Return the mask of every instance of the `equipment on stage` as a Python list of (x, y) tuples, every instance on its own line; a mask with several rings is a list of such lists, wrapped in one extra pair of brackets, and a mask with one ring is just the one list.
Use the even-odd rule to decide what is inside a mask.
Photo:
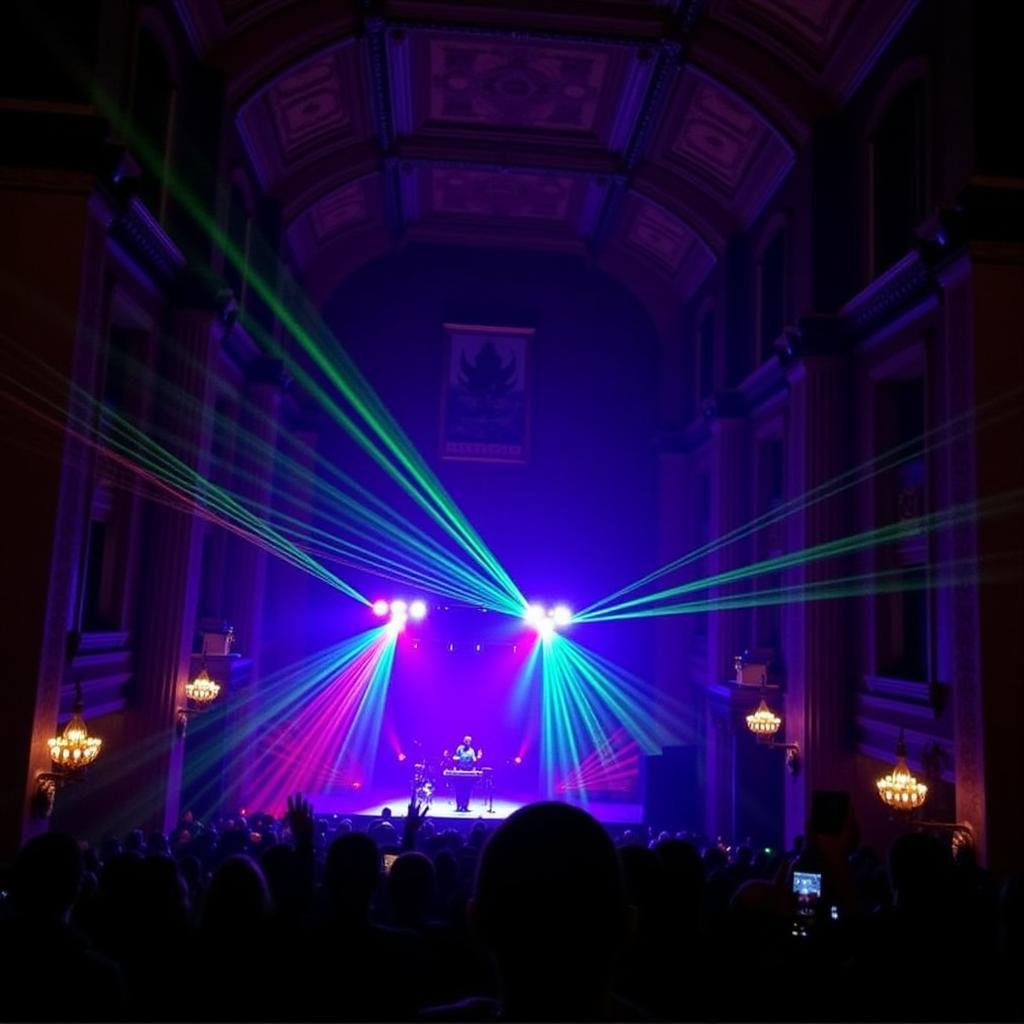
[(413, 801), (431, 806), (436, 788), (433, 768), (428, 761), (421, 761), (414, 764), (413, 769), (412, 792)]
[(489, 767), (467, 769), (449, 768), (443, 770), (442, 775), (452, 786), (458, 781), (466, 783), (470, 786), (478, 780), (483, 782), (485, 792), (487, 796), (487, 813), (494, 813), (493, 806), (493, 770)]
[(450, 755), (449, 751), (445, 749), (437, 765), (425, 758), (414, 762), (411, 781), (411, 793), (414, 801), (430, 806), (442, 783), (450, 792), (451, 797), (454, 802), (458, 786), (473, 786), (478, 782), (482, 783), (487, 799), (487, 812), (493, 814), (493, 769), (489, 767), (460, 768), (454, 766), (457, 762)]

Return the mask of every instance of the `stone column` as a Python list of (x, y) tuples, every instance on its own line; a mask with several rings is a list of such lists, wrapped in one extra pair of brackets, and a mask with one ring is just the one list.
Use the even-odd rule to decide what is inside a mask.
[[(852, 686), (843, 625), (844, 603), (836, 600), (794, 601), (783, 607), (784, 662), (786, 666), (785, 741), (799, 743), (802, 768), (798, 775), (787, 777), (785, 796), (786, 843), (805, 830), (812, 791), (819, 788), (849, 788), (849, 737), (845, 722), (849, 721)], [(846, 469), (849, 445), (846, 404), (849, 376), (846, 357), (841, 356), (837, 330), (829, 319), (803, 321), (788, 362), (789, 399), (786, 450), (788, 499), (800, 496)], [(793, 552), (843, 535), (848, 530), (843, 498), (817, 502), (787, 519), (788, 549)], [(836, 575), (837, 560), (796, 566), (785, 574), (786, 586), (801, 586)]]
[[(235, 748), (229, 759), (231, 777), (226, 781), (227, 802), (244, 806), (247, 800), (246, 781), (250, 778), (255, 750), (251, 740), (259, 702), (252, 698), (260, 686), (268, 555), (261, 546), (245, 538), (232, 536), (228, 544), (229, 555), (225, 580), (228, 617), (235, 630), (237, 652), (248, 658), (252, 665), (249, 699), (239, 702), (239, 709), (229, 717), (230, 744)], [(245, 506), (271, 506), (275, 465), (271, 454), (277, 443), (283, 376), (281, 365), (275, 360), (261, 359), (248, 368), (246, 393), (239, 418), (242, 431), (261, 442), (258, 453), (243, 439), (238, 445), (236, 478), (233, 489)], [(262, 518), (264, 514), (253, 509)]]
[[(176, 734), (176, 710), (184, 704), (195, 632), (201, 568), (203, 521), (192, 513), (152, 503), (145, 543), (146, 565), (140, 582), (138, 656), (138, 745), (134, 769), (144, 784), (136, 820), (165, 830), (173, 826), (178, 816), (182, 777), (183, 744)], [(157, 413), (166, 432), (177, 441), (175, 455), (205, 477), (208, 473), (207, 458), (212, 436), (214, 377), (222, 330), (216, 310), (193, 303), (175, 313), (171, 327), (173, 339), (161, 355), (163, 377), (196, 400), (196, 409), (165, 403)]]
[[(708, 622), (708, 675), (704, 682), (709, 726), (706, 736), (706, 827), (712, 835), (733, 836), (735, 793), (735, 736), (732, 718), (712, 695), (733, 673), (733, 658), (747, 646), (745, 625), (748, 615), (744, 609), (710, 611)], [(741, 396), (730, 392), (718, 393), (706, 409), (710, 435), (710, 469), (711, 489), (710, 536), (714, 539), (724, 537), (747, 520), (750, 468), (746, 456), (748, 431)], [(712, 550), (707, 559), (707, 575), (715, 575), (743, 565), (749, 545), (743, 540)], [(736, 594), (745, 588), (732, 584), (709, 588), (708, 597), (712, 600)]]
[[(998, 875), (1024, 869), (1024, 822), (1019, 809), (1024, 773), (1019, 734), (1024, 715), (1024, 691), (1020, 684), (1018, 639), (1024, 616), (1019, 510), (959, 526), (941, 535), (944, 557), (977, 562), (983, 574), (979, 584), (951, 587), (949, 633), (940, 638), (950, 649), (957, 820), (969, 822), (977, 833), (982, 860)], [(1024, 243), (965, 241), (961, 255), (947, 263), (938, 274), (944, 290), (944, 328), (937, 358), (950, 418), (984, 407), (1003, 410), (1003, 417), (992, 426), (983, 426), (984, 414), (978, 414), (974, 431), (946, 446), (943, 476), (948, 482), (947, 500), (955, 504), (1021, 491), (1024, 486), (1024, 405), (1019, 397), (1024, 384), (1024, 345), (1019, 316), (1020, 295), (1024, 289)], [(1013, 223), (1008, 214), (1017, 201), (993, 188), (983, 197), (990, 214), (1003, 232)]]
[[(721, 538), (747, 522), (751, 481), (751, 469), (747, 453), (749, 443), (747, 425), (740, 396), (730, 393), (719, 393), (710, 408), (711, 538)], [(746, 625), (748, 614), (744, 609), (711, 612), (708, 627), (709, 648), (708, 652), (709, 674), (708, 684), (716, 684), (733, 676), (733, 658), (747, 646)], [(748, 542), (742, 539), (714, 550), (708, 555), (708, 574), (715, 575), (742, 566), (747, 560)], [(747, 587), (731, 584), (712, 588), (709, 596), (713, 599), (737, 594)]]
[(736, 752), (735, 735), (727, 704), (715, 696), (710, 687), (705, 693), (706, 724), (705, 733), (705, 805), (704, 830), (711, 839), (721, 836), (728, 840), (732, 839), (734, 819), (735, 756)]
[[(89, 171), (47, 169), (37, 174), (30, 168), (7, 168), (0, 177), (0, 220), (11, 243), (0, 251), (0, 349), (6, 380), (0, 383), (0, 427), (6, 439), (0, 450), (3, 477), (14, 489), (5, 505), (0, 555), (7, 579), (0, 630), (7, 679), (0, 728), (0, 861), (13, 855), (20, 843), (47, 825), (30, 817), (29, 808), (37, 774), (50, 769), (47, 741), (56, 731), (68, 631), (76, 627), (91, 453), (87, 446), (62, 430), (70, 412), (90, 418), (89, 405), (71, 397), (70, 381), (91, 389), (97, 375), (104, 302), (104, 236), (111, 213), (92, 192), (94, 177)], [(89, 160), (84, 145), (74, 159)]]

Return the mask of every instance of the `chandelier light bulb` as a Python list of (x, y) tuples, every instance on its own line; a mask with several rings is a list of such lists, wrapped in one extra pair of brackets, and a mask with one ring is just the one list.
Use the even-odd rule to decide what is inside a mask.
[(771, 737), (781, 728), (781, 718), (769, 708), (764, 698), (762, 698), (756, 711), (746, 716), (746, 723), (750, 732), (757, 736)]

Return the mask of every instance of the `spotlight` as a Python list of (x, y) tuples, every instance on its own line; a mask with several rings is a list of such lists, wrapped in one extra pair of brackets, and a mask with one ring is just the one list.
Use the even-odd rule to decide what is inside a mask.
[(548, 618), (544, 618), (538, 623), (536, 625), (537, 632), (544, 638), (552, 637), (555, 632), (555, 625), (552, 619)]
[(400, 752), (397, 756), (399, 762), (403, 762), (407, 759), (407, 755), (403, 752)]
[(414, 620), (421, 620), (427, 615), (427, 605), (423, 600), (418, 599), (411, 602), (409, 606), (409, 616)]
[(541, 604), (532, 604), (527, 606), (524, 613), (524, 619), (529, 625), (538, 626), (545, 620), (546, 610)]
[(522, 763), (522, 757), (517, 755), (513, 759), (514, 764), (519, 765), (523, 764)]
[(392, 617), (387, 624), (386, 628), (390, 636), (396, 636), (405, 629), (406, 619), (404, 615)]
[(572, 611), (567, 605), (561, 604), (552, 609), (551, 616), (556, 626), (566, 626), (570, 624), (572, 620)]
[(372, 608), (373, 613), (375, 616), (382, 617), (388, 613), (389, 609), (388, 602), (382, 599), (378, 599), (373, 603)]
[(407, 604), (404, 600), (399, 599), (391, 601), (390, 608), (392, 616), (404, 616), (407, 612)]

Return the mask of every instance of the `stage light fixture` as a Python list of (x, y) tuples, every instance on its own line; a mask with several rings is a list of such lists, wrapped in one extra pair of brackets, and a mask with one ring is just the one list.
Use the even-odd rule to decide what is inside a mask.
[(403, 616), (407, 613), (408, 607), (406, 602), (401, 599), (396, 599), (391, 602), (390, 609), (392, 616)]
[(409, 617), (414, 620), (421, 620), (427, 615), (427, 607), (426, 602), (420, 599), (415, 599), (409, 606)]
[(373, 603), (372, 608), (373, 614), (379, 617), (385, 616), (389, 610), (388, 602), (383, 599), (378, 599)]
[(524, 612), (524, 619), (529, 625), (538, 626), (545, 618), (546, 614), (546, 610), (543, 605), (534, 603), (527, 606)]
[(547, 608), (539, 603), (534, 603), (527, 606), (523, 614), (524, 621), (535, 629), (543, 636), (550, 636), (556, 629), (571, 624), (572, 620), (572, 611), (566, 604), (560, 604), (551, 608)]

